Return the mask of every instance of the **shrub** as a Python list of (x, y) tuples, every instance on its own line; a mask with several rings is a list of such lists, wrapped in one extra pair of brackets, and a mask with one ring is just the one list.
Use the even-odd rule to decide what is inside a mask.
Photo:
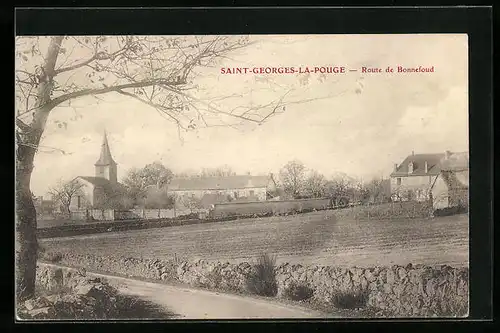
[(59, 263), (63, 258), (63, 257), (62, 253), (58, 252), (43, 252), (41, 253), (40, 254), (40, 259), (53, 263)]
[(276, 296), (278, 290), (275, 271), (276, 257), (270, 255), (266, 253), (259, 256), (256, 263), (254, 264), (253, 271), (247, 278), (246, 282), (248, 290), (253, 293), (262, 296), (267, 296), (271, 297)]
[(314, 293), (314, 290), (308, 286), (303, 284), (295, 283), (297, 282), (292, 282), (284, 289), (283, 294), (285, 298), (290, 299), (296, 301), (301, 301), (306, 300), (312, 297)]
[(334, 293), (331, 300), (332, 304), (337, 308), (346, 309), (351, 309), (362, 308), (366, 306), (368, 299), (369, 293), (369, 289), (355, 289), (357, 290), (342, 291), (338, 291)]

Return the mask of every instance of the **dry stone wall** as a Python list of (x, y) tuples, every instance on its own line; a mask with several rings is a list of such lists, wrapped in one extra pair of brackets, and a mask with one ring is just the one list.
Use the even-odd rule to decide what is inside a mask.
[[(433, 267), (418, 265), (364, 268), (355, 267), (350, 269), (328, 266), (307, 266), (285, 264), (278, 265), (275, 270), (278, 289), (278, 297), (283, 297), (286, 288), (292, 284), (304, 285), (314, 290), (313, 301), (329, 305), (336, 293), (365, 291), (368, 296), (366, 305), (375, 309), (380, 309), (396, 317), (423, 317), (436, 316), (445, 317), (464, 316), (468, 313), (469, 285), (469, 268), (455, 268), (447, 266)], [(248, 294), (247, 278), (255, 267), (247, 262), (236, 264), (200, 260), (195, 262), (183, 261), (178, 262), (166, 260), (137, 258), (118, 258), (64, 253), (60, 263), (77, 267), (84, 267), (90, 270), (115, 273), (125, 276), (184, 283), (188, 285)]]

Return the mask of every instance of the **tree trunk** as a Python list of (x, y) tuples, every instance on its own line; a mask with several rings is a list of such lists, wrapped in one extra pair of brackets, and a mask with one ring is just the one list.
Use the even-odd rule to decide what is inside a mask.
[(16, 267), (16, 296), (19, 301), (33, 296), (35, 289), (37, 254), (38, 246), (36, 234), (36, 213), (30, 188), (30, 183), (34, 157), (42, 135), (49, 114), (55, 105), (51, 105), (50, 95), (54, 86), (53, 78), (55, 74), (54, 70), (61, 45), (64, 37), (56, 36), (51, 39), (45, 60), (42, 73), (39, 77), (37, 108), (33, 111), (33, 119), (29, 125), (23, 124), (16, 132), (17, 145), (16, 156), (16, 222), (15, 237), (16, 257), (15, 261)]
[(30, 297), (34, 294), (36, 273), (37, 251), (38, 247), (36, 235), (36, 210), (32, 198), (30, 188), (30, 181), (32, 170), (34, 154), (35, 149), (28, 147), (24, 147), (19, 149), (16, 168), (16, 227), (15, 231), (16, 263), (16, 295), (18, 300), (22, 300)]

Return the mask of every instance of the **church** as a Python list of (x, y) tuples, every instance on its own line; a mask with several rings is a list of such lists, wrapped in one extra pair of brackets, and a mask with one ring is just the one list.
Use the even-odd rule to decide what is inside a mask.
[(117, 164), (112, 157), (106, 133), (104, 131), (103, 141), (101, 147), (100, 156), (95, 165), (95, 176), (78, 176), (73, 180), (78, 182), (80, 187), (77, 193), (71, 198), (70, 211), (75, 211), (94, 208), (95, 209), (120, 208), (126, 205), (126, 194), (125, 187), (117, 181)]

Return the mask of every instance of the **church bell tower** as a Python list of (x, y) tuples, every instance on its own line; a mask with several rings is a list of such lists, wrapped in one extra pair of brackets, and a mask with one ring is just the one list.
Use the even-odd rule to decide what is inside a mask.
[(99, 160), (95, 164), (95, 175), (96, 177), (108, 179), (111, 183), (117, 183), (117, 166), (116, 162), (112, 158), (110, 150), (106, 132), (104, 132), (103, 143), (102, 141), (100, 156)]

